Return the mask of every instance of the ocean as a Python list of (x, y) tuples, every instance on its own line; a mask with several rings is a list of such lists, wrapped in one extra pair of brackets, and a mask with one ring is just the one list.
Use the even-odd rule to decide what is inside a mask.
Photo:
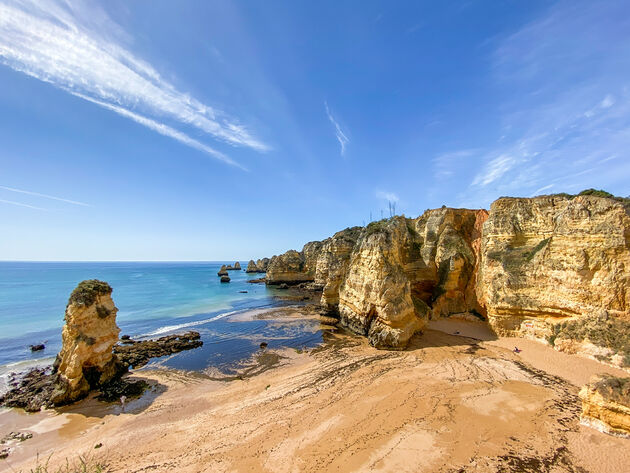
[[(277, 298), (279, 290), (246, 281), (263, 276), (242, 271), (229, 271), (231, 283), (220, 283), (217, 273), (221, 265), (235, 262), (184, 262), (178, 263), (128, 262), (76, 263), (40, 262), (0, 262), (0, 379), (12, 371), (22, 371), (31, 367), (51, 363), (61, 347), (61, 331), (66, 303), (70, 294), (79, 282), (85, 279), (98, 279), (109, 282), (113, 289), (112, 297), (118, 309), (117, 323), (123, 333), (135, 338), (153, 338), (167, 334), (194, 330), (200, 332), (204, 345), (200, 348), (180, 353), (160, 361), (161, 366), (190, 370), (217, 369), (229, 373), (236, 364), (254, 354), (263, 340), (272, 348), (310, 348), (322, 342), (322, 334), (315, 320), (291, 324), (240, 317), (238, 315), (256, 308), (265, 308), (289, 304)], [(29, 345), (43, 343), (47, 346), (43, 351), (31, 352)]]

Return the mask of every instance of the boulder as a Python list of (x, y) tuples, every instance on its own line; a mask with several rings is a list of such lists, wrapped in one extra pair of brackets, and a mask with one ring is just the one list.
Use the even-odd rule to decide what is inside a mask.
[(230, 278), (230, 277), (226, 275), (222, 275), (224, 276), (221, 276), (220, 281), (222, 283), (229, 283), (231, 279)]
[(595, 377), (585, 386), (581, 390), (579, 394), (582, 401), (582, 422), (611, 434), (630, 437), (630, 378), (619, 378), (606, 375), (601, 377)]
[(30, 349), (32, 352), (41, 351), (45, 349), (45, 344), (36, 344), (34, 345), (30, 345)]
[(89, 392), (111, 381), (126, 372), (126, 368), (113, 353), (113, 347), (118, 341), (120, 330), (116, 324), (116, 316), (117, 310), (111, 297), (112, 289), (106, 282), (95, 280), (81, 281), (71, 294), (65, 312), (65, 324), (62, 331), (62, 348), (55, 361), (54, 368), (56, 376), (55, 389), (50, 400), (56, 405), (66, 404), (85, 397)]

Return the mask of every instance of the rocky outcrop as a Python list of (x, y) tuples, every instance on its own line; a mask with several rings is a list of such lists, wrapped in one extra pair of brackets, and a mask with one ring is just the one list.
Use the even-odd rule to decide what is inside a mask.
[(125, 366), (129, 366), (135, 369), (144, 366), (152, 358), (167, 356), (186, 350), (194, 349), (203, 345), (199, 332), (191, 331), (186, 333), (165, 336), (154, 340), (147, 340), (137, 341), (130, 339), (124, 344), (114, 346), (114, 353)]
[(365, 228), (359, 227), (348, 228), (321, 242), (309, 242), (301, 252), (291, 251), (273, 258), (267, 271), (267, 283), (271, 284), (313, 281), (314, 286), (322, 290), (321, 302), (330, 315), (337, 315), (345, 326), (358, 333), (366, 335), (373, 345), (382, 348), (404, 348), (410, 337), (424, 326), (429, 318), (461, 312), (473, 312), (481, 316), (484, 310), (477, 301), (475, 289), (476, 272), (481, 241), (481, 226), (488, 213), (484, 211), (445, 208), (428, 211), (416, 220), (399, 217), (372, 223)]
[[(313, 264), (315, 257), (315, 253), (314, 248), (309, 247), (308, 252), (308, 261), (305, 255), (304, 251), (299, 252), (294, 250), (290, 250), (283, 254), (278, 256), (273, 256), (270, 261), (266, 273), (266, 282), (271, 285), (280, 284), (295, 284), (314, 280), (314, 267), (307, 266), (307, 263)], [(308, 243), (305, 248), (309, 245)]]
[(605, 316), (621, 320), (630, 320), (630, 216), (627, 206), (615, 199), (585, 195), (573, 196), (556, 195), (531, 198), (501, 198), (492, 204), (488, 219), (483, 227), (482, 254), (477, 291), (479, 299), (486, 308), (491, 326), (499, 335), (515, 335), (549, 339), (554, 336), (554, 325), (568, 321), (599, 316), (604, 310)]
[(111, 297), (112, 289), (107, 283), (96, 280), (87, 280), (80, 283), (71, 295), (65, 311), (65, 324), (62, 331), (62, 348), (56, 359), (54, 366), (56, 372), (55, 389), (51, 397), (52, 402), (57, 405), (69, 403), (86, 396), (89, 391), (107, 383), (125, 372), (126, 368), (113, 353), (113, 347), (117, 343), (120, 330), (116, 324), (116, 316), (117, 310)]
[(342, 324), (359, 333), (365, 334), (375, 347), (403, 349), (412, 335), (423, 327), (430, 318), (465, 312), (473, 312), (482, 317), (483, 308), (478, 303), (475, 291), (475, 272), (481, 235), (480, 228), (487, 215), (485, 211), (443, 208), (425, 212), (421, 217), (414, 219), (399, 217), (372, 223), (361, 233), (351, 256), (346, 276), (340, 287), (338, 308)]
[(315, 277), (314, 281), (317, 287), (322, 289), (321, 304), (330, 312), (337, 312), (339, 301), (339, 290), (341, 285), (345, 279), (349, 268), (350, 258), (355, 245), (363, 230), (363, 227), (352, 227), (338, 232), (332, 237), (322, 242), (320, 253), (316, 262)]
[(239, 263), (238, 261), (234, 263), (233, 268), (235, 270), (241, 270), (241, 268), (240, 261)]
[(220, 282), (223, 283), (228, 283), (232, 280), (231, 279), (229, 276), (225, 275), (220, 277)]
[(608, 376), (593, 379), (593, 380), (580, 391), (579, 395), (582, 401), (582, 422), (608, 433), (630, 437), (630, 378), (619, 378)]
[(228, 274), (227, 270), (227, 266), (226, 265), (222, 265), (220, 269), (217, 274), (219, 276), (227, 276)]
[(10, 389), (0, 397), (0, 406), (23, 408), (28, 411), (38, 411), (43, 407), (50, 407), (68, 404), (83, 398), (91, 391), (98, 391), (100, 400), (115, 401), (122, 395), (129, 397), (140, 395), (148, 385), (143, 381), (130, 381), (123, 377), (129, 366), (136, 368), (144, 365), (151, 357), (160, 357), (202, 346), (199, 332), (191, 332), (181, 335), (171, 335), (155, 340), (135, 341), (126, 335), (120, 339), (123, 345), (117, 345), (119, 332), (115, 319), (117, 310), (111, 297), (112, 289), (107, 283), (96, 280), (88, 280), (80, 283), (72, 293), (66, 308), (65, 323), (62, 333), (62, 348), (53, 366), (42, 369), (34, 369), (21, 378), (14, 375), (9, 378)]
[(264, 258), (256, 261), (252, 260), (249, 261), (246, 270), (247, 273), (262, 273), (266, 272), (269, 262), (269, 258)]

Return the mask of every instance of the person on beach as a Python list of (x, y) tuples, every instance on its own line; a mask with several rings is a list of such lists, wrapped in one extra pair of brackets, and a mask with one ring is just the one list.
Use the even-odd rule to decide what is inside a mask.
[(512, 350), (516, 353), (520, 353), (522, 350), (515, 346), (514, 350)]
[(127, 396), (123, 395), (120, 398), (120, 400), (123, 413), (125, 408), (126, 397)]

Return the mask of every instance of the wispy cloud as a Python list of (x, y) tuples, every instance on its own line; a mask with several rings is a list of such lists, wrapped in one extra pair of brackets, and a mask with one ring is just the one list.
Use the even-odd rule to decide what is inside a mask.
[[(163, 122), (168, 120), (174, 125), (194, 128), (218, 140), (234, 146), (246, 147), (259, 151), (267, 151), (269, 147), (253, 135), (235, 119), (181, 91), (167, 81), (148, 63), (137, 57), (122, 45), (120, 38), (125, 33), (94, 3), (88, 9), (84, 4), (58, 0), (5, 0), (0, 6), (0, 62), (7, 66), (124, 115), (152, 129), (220, 159), (216, 152), (205, 150), (203, 145), (179, 131), (172, 133), (173, 127)], [(222, 160), (234, 165), (232, 160)]]
[[(63, 202), (79, 206), (91, 207), (91, 205), (86, 203), (63, 198), (41, 193), (19, 189), (11, 187), (4, 186), (0, 186), (0, 189), (16, 193), (24, 194)], [(21, 204), (13, 203), (17, 205), (22, 205), (33, 208), (37, 208), (25, 204)], [(6, 203), (8, 201), (2, 201)]]
[(627, 156), (630, 148), (630, 90), (626, 79), (630, 73), (630, 38), (628, 34), (627, 3), (620, 0), (607, 0), (595, 3), (583, 0), (563, 0), (552, 5), (543, 15), (497, 43), (492, 55), (494, 86), (510, 92), (500, 108), (502, 127), (496, 134), (501, 137), (480, 150), (482, 164), (472, 178), (463, 203), (486, 205), (499, 195), (533, 195), (553, 188), (557, 192), (571, 192), (594, 186), (625, 188), (630, 177), (630, 160), (615, 158)]
[(377, 191), (375, 195), (376, 195), (377, 198), (392, 202), (399, 202), (399, 198), (396, 193), (391, 192), (381, 191)]
[(8, 200), (0, 199), (0, 203), (23, 207), (37, 210), (41, 210), (45, 211), (46, 209), (40, 207), (34, 206), (27, 204)]
[(453, 176), (457, 170), (461, 168), (462, 163), (464, 160), (468, 161), (479, 151), (475, 149), (464, 149), (460, 150), (443, 153), (435, 157), (432, 161), (434, 168), (434, 176), (438, 181)]
[(344, 156), (347, 143), (349, 143), (349, 138), (345, 135), (340, 126), (333, 116), (326, 101), (325, 101), (325, 107), (326, 113), (330, 122), (334, 125), (336, 137), (340, 144), (340, 155)]

